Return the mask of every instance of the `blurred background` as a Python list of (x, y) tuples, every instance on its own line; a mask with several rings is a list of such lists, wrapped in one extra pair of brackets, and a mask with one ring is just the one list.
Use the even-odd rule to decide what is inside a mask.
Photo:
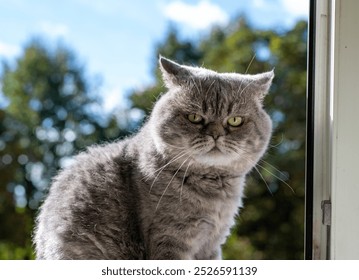
[(34, 259), (31, 239), (36, 213), (46, 195), (52, 178), (58, 170), (70, 164), (72, 156), (93, 143), (102, 143), (126, 136), (136, 131), (150, 111), (158, 95), (165, 91), (157, 66), (158, 54), (189, 65), (198, 65), (224, 72), (247, 72), (251, 74), (275, 69), (275, 80), (264, 105), (274, 121), (274, 132), (270, 147), (265, 157), (248, 177), (244, 207), (223, 250), (224, 259), (302, 259), (304, 247), (304, 212), (306, 84), (306, 53), (308, 0), (255, 0), (251, 1), (211, 0), (194, 1), (184, 0), (131, 0), (74, 0), (52, 1), (0, 0), (0, 240), (0, 259)]

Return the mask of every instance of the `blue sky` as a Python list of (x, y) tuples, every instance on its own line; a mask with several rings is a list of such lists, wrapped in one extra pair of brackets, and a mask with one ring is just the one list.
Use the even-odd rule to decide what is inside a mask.
[(109, 111), (120, 106), (124, 106), (124, 96), (130, 89), (143, 87), (151, 83), (151, 70), (155, 44), (161, 41), (165, 35), (170, 23), (174, 24), (182, 36), (195, 39), (205, 35), (214, 24), (224, 25), (240, 14), (246, 14), (251, 22), (256, 26), (265, 28), (270, 27), (284, 29), (291, 28), (298, 19), (308, 18), (308, 0), (202, 0), (198, 1), (188, 0), (75, 0), (0, 0), (0, 60), (12, 61), (19, 56), (25, 43), (35, 36), (41, 36), (51, 42), (61, 41), (74, 50), (90, 76), (99, 75), (102, 79), (101, 93), (104, 110)]

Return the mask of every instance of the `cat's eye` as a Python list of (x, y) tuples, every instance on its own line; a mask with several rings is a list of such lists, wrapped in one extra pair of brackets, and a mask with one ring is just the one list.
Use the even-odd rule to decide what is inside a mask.
[(189, 121), (196, 124), (200, 123), (203, 119), (202, 116), (201, 116), (197, 114), (189, 114), (187, 117)]
[(236, 117), (232, 117), (227, 120), (227, 122), (230, 126), (235, 127), (237, 127), (241, 125), (242, 123), (243, 125), (243, 118), (239, 116), (234, 116)]

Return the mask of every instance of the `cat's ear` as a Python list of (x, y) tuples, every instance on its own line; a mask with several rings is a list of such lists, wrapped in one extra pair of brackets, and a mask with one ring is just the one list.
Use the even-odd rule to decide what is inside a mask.
[(259, 99), (260, 100), (262, 101), (267, 94), (272, 83), (272, 81), (274, 77), (274, 70), (271, 70), (271, 71), (259, 74), (253, 75), (251, 75), (251, 81), (249, 82), (251, 85), (248, 86), (252, 87), (253, 84), (253, 86), (255, 93)]
[(160, 55), (159, 60), (160, 67), (162, 74), (162, 76), (166, 86), (170, 88), (170, 87), (175, 86), (179, 86), (184, 79), (189, 75), (190, 75), (189, 70), (177, 63), (161, 56)]

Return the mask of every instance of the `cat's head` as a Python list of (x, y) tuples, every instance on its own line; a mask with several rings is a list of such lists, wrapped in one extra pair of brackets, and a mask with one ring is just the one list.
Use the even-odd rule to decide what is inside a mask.
[(255, 75), (244, 75), (233, 73), (218, 73), (204, 68), (184, 66), (160, 56), (160, 66), (165, 84), (168, 90), (156, 103), (150, 118), (151, 134), (158, 151), (171, 157), (180, 156), (178, 162), (190, 161), (194, 164), (209, 166), (215, 166), (227, 168), (238, 168), (240, 172), (245, 172), (253, 167), (266, 150), (271, 135), (272, 125), (270, 118), (263, 108), (262, 102), (269, 89), (274, 75), (273, 71)]

